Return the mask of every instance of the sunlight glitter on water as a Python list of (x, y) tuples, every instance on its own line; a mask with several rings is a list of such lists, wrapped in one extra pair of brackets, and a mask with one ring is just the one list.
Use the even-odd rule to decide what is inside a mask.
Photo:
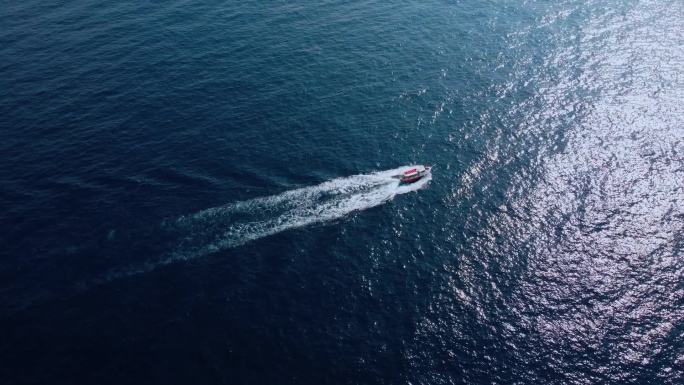
[[(534, 75), (538, 93), (507, 111), (509, 122), (519, 121), (515, 141), (491, 142), (489, 153), (464, 174), (463, 184), (453, 196), (461, 200), (474, 183), (487, 183), (489, 169), (502, 168), (514, 157), (534, 149), (539, 151), (531, 165), (518, 171), (505, 195), (511, 200), (499, 208), (499, 215), (488, 217), (486, 226), (473, 238), (481, 252), (460, 262), (456, 277), (445, 284), (445, 290), (453, 292), (461, 305), (455, 305), (449, 297), (434, 298), (441, 320), (453, 328), (426, 319), (417, 335), (421, 342), (429, 335), (441, 335), (444, 341), (458, 340), (456, 331), (465, 328), (454, 313), (462, 306), (476, 314), (475, 318), (507, 336), (514, 355), (527, 362), (547, 362), (546, 369), (571, 383), (636, 380), (626, 375), (638, 367), (647, 371), (670, 340), (684, 317), (681, 301), (684, 291), (679, 284), (684, 271), (681, 255), (682, 228), (680, 219), (684, 214), (684, 177), (681, 155), (684, 151), (684, 78), (679, 76), (684, 65), (684, 41), (681, 34), (681, 7), (670, 8), (651, 2), (622, 15), (617, 12), (597, 12), (586, 25), (571, 34), (560, 35), (559, 48), (544, 59), (548, 66)], [(670, 351), (664, 365), (650, 375), (664, 379), (682, 377), (684, 373), (676, 368), (684, 356)], [(530, 83), (517, 78), (501, 90), (504, 95)], [(516, 317), (486, 310), (494, 303), (509, 309)], [(560, 21), (572, 12), (549, 18), (547, 26)], [(577, 365), (593, 368), (584, 374), (569, 369)], [(502, 278), (497, 269), (507, 270), (511, 276)], [(496, 260), (481, 260), (488, 255), (499, 256)], [(546, 348), (538, 351), (533, 347), (537, 342)], [(522, 264), (524, 273), (515, 272)]]

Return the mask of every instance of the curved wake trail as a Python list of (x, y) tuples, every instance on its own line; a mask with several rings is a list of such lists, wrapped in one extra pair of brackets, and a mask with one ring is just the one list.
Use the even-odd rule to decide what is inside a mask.
[(397, 195), (419, 190), (427, 185), (432, 178), (431, 174), (417, 182), (409, 185), (400, 185), (398, 180), (392, 177), (413, 166), (408, 166), (374, 173), (333, 179), (318, 185), (287, 191), (277, 195), (252, 199), (203, 210), (194, 214), (183, 216), (165, 225), (178, 235), (179, 241), (170, 253), (157, 260), (151, 261), (123, 270), (114, 271), (107, 275), (107, 281), (150, 271), (177, 261), (192, 259), (240, 245), (287, 230), (318, 223), (328, 222), (342, 217), (354, 211), (360, 211), (380, 205), (392, 199)]

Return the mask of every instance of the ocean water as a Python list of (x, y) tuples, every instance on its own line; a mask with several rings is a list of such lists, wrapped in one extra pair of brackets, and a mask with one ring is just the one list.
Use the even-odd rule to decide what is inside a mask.
[[(1, 384), (680, 384), (684, 379), (684, 7), (682, 1), (266, 1), (41, 1), (4, 2), (0, 14), (0, 380)], [(435, 164), (431, 177), (415, 185), (401, 186), (390, 176), (410, 164)]]

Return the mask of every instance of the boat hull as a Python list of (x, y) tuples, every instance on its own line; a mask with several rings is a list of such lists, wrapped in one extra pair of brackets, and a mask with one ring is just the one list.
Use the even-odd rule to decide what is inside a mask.
[(416, 166), (405, 171), (401, 174), (396, 177), (400, 179), (400, 183), (405, 184), (409, 184), (414, 183), (422, 179), (430, 173), (430, 167), (420, 166)]

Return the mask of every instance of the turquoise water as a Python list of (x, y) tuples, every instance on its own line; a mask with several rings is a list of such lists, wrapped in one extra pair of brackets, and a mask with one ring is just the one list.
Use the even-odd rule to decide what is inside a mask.
[[(0, 12), (0, 224), (0, 377), (11, 383), (119, 383), (580, 384), (679, 384), (684, 380), (684, 260), (684, 107), (684, 4), (679, 1), (600, 1), (254, 2), (123, 2), (99, 4), (82, 0), (49, 4), (31, 0), (3, 6)], [(391, 177), (402, 165), (435, 164), (431, 179), (417, 186), (400, 186)]]

